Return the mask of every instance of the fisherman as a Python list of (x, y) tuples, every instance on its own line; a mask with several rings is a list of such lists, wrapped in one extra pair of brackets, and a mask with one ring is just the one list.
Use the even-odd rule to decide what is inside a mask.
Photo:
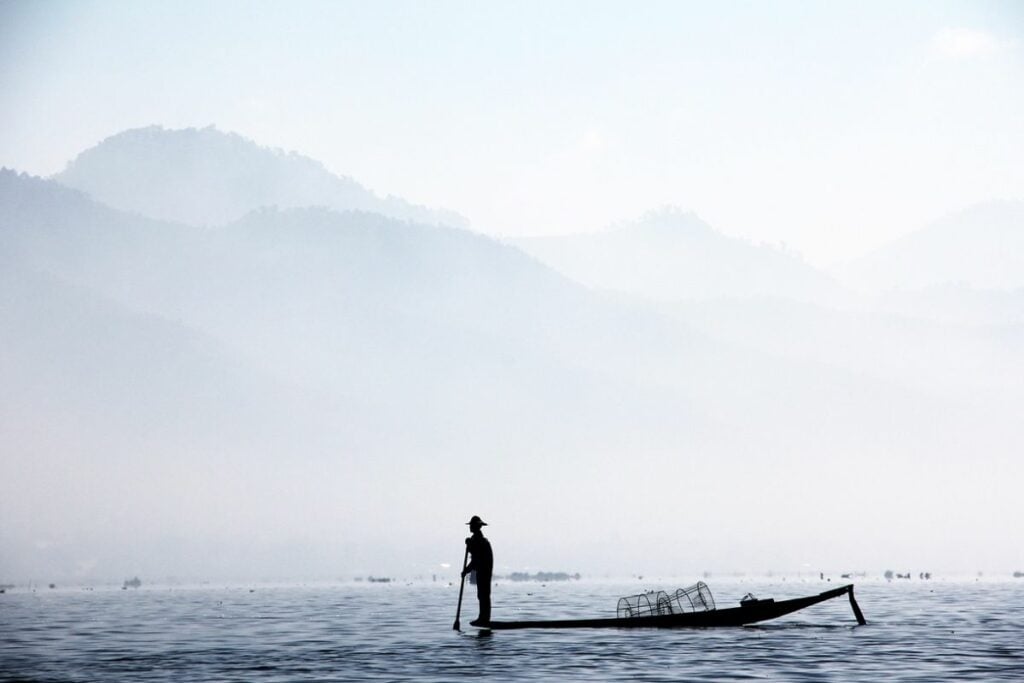
[(478, 516), (474, 515), (468, 523), (472, 536), (466, 539), (467, 548), (472, 558), (461, 573), (463, 578), (471, 572), (476, 571), (476, 584), (479, 603), (479, 615), (477, 620), (471, 622), (471, 626), (485, 626), (490, 623), (491, 605), (490, 595), (493, 566), (493, 554), (489, 541), (482, 535), (482, 527), (488, 525)]

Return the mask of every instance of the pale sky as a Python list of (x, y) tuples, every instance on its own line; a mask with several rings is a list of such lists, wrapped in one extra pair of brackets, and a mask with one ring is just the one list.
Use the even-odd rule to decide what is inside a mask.
[(58, 171), (79, 152), (124, 129), (155, 124), (174, 128), (213, 125), (270, 146), (299, 151), (377, 191), (462, 212), (482, 233), (512, 235), (593, 231), (669, 203), (693, 210), (725, 233), (790, 246), (819, 266), (852, 257), (965, 205), (997, 198), (1024, 199), (1024, 4), (1017, 2), (748, 3), (620, 2), (304, 2), (2, 2), (0, 9), (0, 165), (45, 176)]

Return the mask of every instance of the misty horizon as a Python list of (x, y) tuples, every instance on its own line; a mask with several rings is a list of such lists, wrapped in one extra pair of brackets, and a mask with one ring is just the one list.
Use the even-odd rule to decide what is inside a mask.
[(636, 12), (614, 2), (486, 6), (307, 2), (295, 13), (275, 3), (92, 4), (12, 2), (0, 11), (0, 440), (0, 583), (247, 580), (449, 577), (456, 572), (469, 516), (488, 519), (496, 572), (579, 572), (586, 577), (685, 576), (739, 572), (781, 575), (892, 571), (1005, 577), (1024, 568), (1019, 414), (1024, 403), (1024, 102), (1022, 12), (1011, 4), (885, 7), (781, 2), (742, 8), (655, 2)]
[[(36, 576), (46, 566), (61, 581), (117, 580), (119, 575), (182, 576), (194, 580), (245, 577), (239, 566), (282, 579), (377, 575), (428, 576), (450, 563), (432, 542), (401, 533), (416, 549), (412, 554), (372, 541), (367, 532), (339, 531), (332, 541), (329, 489), (315, 489), (310, 467), (339, 485), (352, 474), (407, 492), (436, 479), (408, 456), (418, 455), (458, 465), (453, 475), (470, 487), (475, 452), (491, 452), (497, 442), (503, 459), (552, 473), (551, 457), (570, 457), (551, 482), (512, 479), (514, 491), (530, 491), (548, 503), (576, 507), (549, 485), (577, 478), (572, 462), (599, 457), (599, 475), (579, 490), (589, 498), (616, 486), (614, 460), (624, 456), (652, 471), (700, 472), (717, 495), (733, 490), (760, 506), (759, 478), (792, 493), (770, 462), (783, 457), (783, 470), (817, 468), (836, 490), (824, 497), (800, 493), (808, 512), (815, 505), (831, 510), (834, 524), (847, 517), (834, 506), (839, 499), (851, 508), (895, 468), (902, 477), (942, 476), (961, 470), (941, 441), (923, 432), (932, 414), (944, 414), (948, 430), (972, 430), (988, 399), (964, 400), (963, 390), (998, 390), (1009, 403), (983, 419), (1011, 428), (1019, 384), (990, 372), (1019, 357), (1019, 347), (988, 358), (991, 371), (959, 373), (954, 354), (992, 352), (1007, 317), (1017, 329), (1024, 322), (1024, 282), (1002, 294), (973, 288), (963, 277), (943, 279), (941, 269), (918, 297), (894, 308), (883, 286), (866, 296), (782, 249), (728, 238), (691, 213), (664, 209), (613, 230), (565, 237), (589, 270), (582, 274), (555, 253), (537, 252), (554, 236), (518, 243), (530, 254), (466, 228), (407, 222), (410, 205), (396, 198), (377, 210), (395, 210), (393, 217), (366, 212), (357, 190), (355, 211), (344, 208), (352, 191), (337, 193), (327, 181), (325, 193), (306, 209), (286, 189), (295, 185), (275, 167), (315, 164), (212, 129), (173, 132), (152, 127), (112, 137), (50, 181), (3, 171), (8, 330), (52, 346), (56, 329), (66, 328), (71, 309), (104, 311), (81, 319), (89, 327), (114, 315), (132, 330), (137, 319), (166, 328), (105, 341), (106, 332), (95, 338), (112, 352), (130, 356), (103, 361), (94, 351), (61, 351), (101, 361), (100, 366), (138, 357), (140, 375), (100, 393), (101, 423), (118, 432), (138, 430), (138, 420), (164, 426), (158, 451), (166, 453), (145, 466), (172, 482), (193, 467), (205, 471), (200, 491), (216, 485), (237, 499), (227, 507), (216, 503), (212, 488), (192, 511), (184, 528), (172, 505), (158, 514), (166, 531), (150, 537), (145, 515), (119, 521), (141, 537), (132, 547), (89, 554), (105, 546), (87, 526), (76, 533), (95, 538), (76, 549), (53, 540), (67, 531), (50, 523), (21, 539), (8, 530), (8, 572)], [(814, 555), (779, 553), (780, 531), (749, 539), (741, 515), (703, 523), (725, 539), (687, 538), (704, 549), (699, 560), (670, 554), (631, 566), (603, 555), (608, 531), (627, 532), (607, 517), (570, 551), (554, 552), (538, 521), (523, 522), (521, 510), (497, 533), (506, 572), (530, 568), (579, 571), (589, 576), (754, 571), (754, 572), (880, 571), (913, 564), (934, 572), (1012, 571), (1015, 551), (953, 560), (922, 547), (909, 555), (896, 547), (856, 558), (840, 547)], [(304, 492), (301, 510), (274, 510), (285, 519), (258, 521), (257, 527), (277, 529), (263, 542), (239, 548), (232, 537), (262, 518), (238, 518), (238, 481), (266, 494), (282, 485)], [(152, 341), (179, 339), (197, 363), (227, 373), (167, 380), (145, 368)], [(167, 221), (166, 212), (195, 194), (178, 170), (201, 159), (221, 189), (190, 203), (196, 227)], [(137, 457), (127, 443), (103, 454), (78, 442), (72, 450), (100, 461), (92, 486), (108, 487)], [(42, 439), (7, 424), (15, 445), (55, 463), (65, 462), (60, 439)], [(655, 260), (645, 270), (648, 277), (613, 270), (616, 258), (666, 258), (667, 274), (684, 272), (691, 279), (649, 279), (656, 272)], [(977, 327), (982, 308), (959, 320), (953, 302), (965, 291), (991, 298), (996, 309)], [(894, 344), (938, 347), (906, 366), (886, 360)], [(182, 536), (182, 529), (203, 527), (204, 514), (228, 514), (223, 533)], [(1021, 205), (1004, 203), (958, 213), (948, 220), (1004, 209), (1012, 226), (1021, 214)], [(889, 505), (856, 514), (874, 521), (877, 548), (885, 536)], [(31, 368), (53, 366), (53, 358), (8, 367), (23, 383), (35, 376)], [(590, 257), (580, 240), (615, 238), (613, 251)], [(87, 405), (54, 384), (65, 397), (57, 414), (75, 415)], [(766, 405), (783, 375), (792, 407)], [(388, 474), (372, 463), (381, 457), (412, 470), (412, 475)], [(824, 420), (825, 429), (797, 436), (786, 431), (809, 420)], [(268, 165), (260, 182), (252, 162), (237, 166), (239, 154), (264, 158)], [(72, 376), (87, 390), (114, 369)], [(17, 320), (41, 320), (44, 311), (61, 328), (24, 328)], [(804, 343), (766, 322), (787, 319), (787, 328), (811, 333)], [(835, 398), (874, 434), (833, 413)], [(928, 453), (932, 473), (914, 472), (913, 452)], [(611, 343), (610, 331), (628, 319), (635, 333)], [(654, 541), (656, 530), (639, 528), (627, 546)], [(274, 461), (298, 446), (299, 467)], [(569, 392), (551, 393), (550, 382), (562, 372)], [(52, 474), (27, 479), (43, 491), (53, 484)], [(786, 523), (807, 533), (809, 519), (799, 514)], [(825, 460), (815, 453), (837, 447), (847, 456)], [(123, 401), (144, 398), (140, 405), (118, 418)], [(466, 396), (439, 402), (438, 386)], [(17, 422), (24, 403), (9, 403), (7, 414)], [(884, 461), (874, 449), (897, 449), (895, 461)], [(483, 376), (503, 389), (488, 399)], [(478, 344), (501, 339), (497, 357)], [(188, 453), (220, 453), (203, 465)], [(395, 504), (390, 519), (401, 526), (403, 504)], [(682, 488), (708, 506), (708, 492)], [(264, 189), (245, 201), (243, 193), (254, 182)], [(22, 499), (20, 514), (30, 514), (35, 498)], [(94, 521), (120, 519), (96, 508)], [(357, 415), (356, 422), (331, 423), (338, 415)], [(926, 494), (918, 499), (926, 510), (938, 510)], [(528, 431), (508, 430), (513, 415)], [(119, 193), (130, 177), (134, 187), (130, 197)], [(190, 283), (183, 291), (175, 281), (188, 272)], [(407, 346), (398, 330), (416, 330)], [(687, 252), (699, 253), (691, 268), (684, 264)], [(838, 499), (835, 494), (851, 481), (856, 486)], [(895, 337), (892, 316), (905, 318)], [(152, 442), (140, 431), (127, 441)], [(86, 195), (57, 183), (74, 181)], [(224, 413), (224, 400), (244, 406)], [(257, 203), (272, 195), (281, 207)], [(150, 474), (130, 485), (147, 488)], [(418, 513), (434, 518), (441, 534), (438, 511)], [(318, 490), (319, 503), (311, 505), (308, 494)]]

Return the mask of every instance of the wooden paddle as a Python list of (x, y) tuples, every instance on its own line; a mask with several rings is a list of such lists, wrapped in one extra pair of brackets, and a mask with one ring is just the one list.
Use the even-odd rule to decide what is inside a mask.
[(850, 603), (857, 621), (859, 625), (866, 625), (866, 621), (863, 614), (856, 601), (854, 595), (853, 585), (850, 585), (848, 593)]
[(462, 571), (460, 574), (461, 577), (460, 582), (460, 591), (458, 601), (457, 611), (453, 627), (453, 630), (460, 630), (460, 620), (461, 606), (463, 595), (465, 580), (465, 569), (468, 563), (468, 559), (469, 551), (467, 543)]

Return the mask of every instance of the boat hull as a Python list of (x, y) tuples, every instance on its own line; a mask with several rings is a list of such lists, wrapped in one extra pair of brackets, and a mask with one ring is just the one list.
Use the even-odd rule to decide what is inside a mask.
[(866, 623), (853, 597), (853, 585), (850, 584), (812, 596), (779, 601), (763, 600), (738, 607), (680, 614), (660, 615), (632, 618), (612, 618), (524, 621), (493, 621), (486, 627), (495, 630), (507, 630), (533, 628), (559, 629), (564, 628), (690, 628), (740, 626), (774, 619), (800, 610), (815, 604), (848, 594), (859, 624)]

